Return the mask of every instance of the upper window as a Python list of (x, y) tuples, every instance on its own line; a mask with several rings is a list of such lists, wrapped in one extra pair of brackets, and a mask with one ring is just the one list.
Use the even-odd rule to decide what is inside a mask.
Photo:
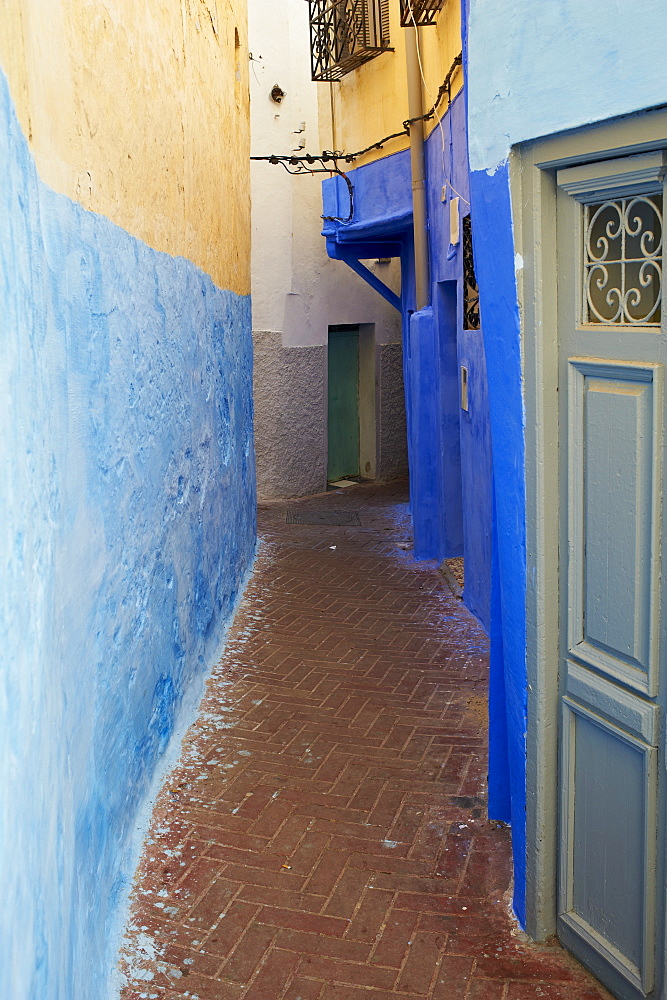
[(582, 255), (581, 259), (582, 291), (581, 322), (588, 325), (661, 327), (663, 235), (663, 192), (667, 170), (667, 151), (659, 150), (562, 168), (557, 171), (557, 184), (582, 204)]
[(584, 292), (584, 323), (661, 325), (662, 239), (661, 196), (636, 196), (589, 204), (584, 206)]
[(310, 16), (312, 79), (316, 81), (335, 81), (389, 48), (389, 0), (309, 0)]
[(402, 26), (417, 25), (430, 25), (435, 23), (436, 14), (441, 10), (444, 4), (444, 0), (401, 0), (401, 22)]

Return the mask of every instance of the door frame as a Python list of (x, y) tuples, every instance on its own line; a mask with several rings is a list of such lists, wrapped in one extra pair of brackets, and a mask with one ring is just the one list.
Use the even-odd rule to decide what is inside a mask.
[(556, 169), (583, 163), (667, 148), (667, 110), (659, 108), (517, 146), (510, 155), (510, 178), (517, 267), (516, 279), (521, 317), (521, 344), (525, 416), (527, 590), (526, 595), (526, 649), (528, 704), (526, 791), (526, 930), (531, 937), (540, 941), (556, 933), (558, 861), (559, 605), (560, 445), (559, 438), (556, 219)]

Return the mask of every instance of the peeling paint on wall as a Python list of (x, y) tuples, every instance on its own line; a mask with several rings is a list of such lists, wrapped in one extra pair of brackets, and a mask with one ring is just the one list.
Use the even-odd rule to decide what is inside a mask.
[(539, 0), (514, 0), (509, 6), (505, 0), (468, 0), (470, 15), (469, 32), (468, 85), (471, 170), (492, 169), (507, 159), (511, 145), (664, 103), (667, 92), (667, 68), (664, 57), (664, 40), (667, 35), (667, 8), (662, 0), (645, 0), (636, 11), (633, 4), (595, 0), (560, 0), (556, 3)]
[(4, 76), (0, 75), (0, 332), (0, 439), (3, 443), (3, 475), (0, 481), (0, 864), (0, 996), (17, 1000), (98, 1000), (111, 964), (110, 936), (135, 817), (156, 766), (174, 730), (185, 695), (210, 664), (254, 553), (255, 523), (249, 298), (220, 289), (191, 262), (156, 252), (105, 219), (52, 192), (40, 181), (15, 114)]

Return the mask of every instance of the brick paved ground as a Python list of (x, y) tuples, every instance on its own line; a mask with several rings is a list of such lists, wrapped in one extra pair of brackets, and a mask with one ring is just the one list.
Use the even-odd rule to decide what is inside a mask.
[[(186, 738), (182, 760), (168, 778), (157, 804), (138, 875), (122, 968), (127, 980), (122, 999), (195, 1000), (561, 1000), (599, 1000), (607, 995), (558, 947), (538, 950), (513, 931), (505, 900), (511, 875), (508, 830), (487, 823), (484, 806), (487, 647), (482, 631), (448, 590), (433, 564), (415, 564), (407, 550), (410, 534), (403, 486), (363, 486), (318, 498), (261, 507), (262, 554), (229, 638), (225, 656), (214, 672), (199, 718)], [(359, 511), (358, 527), (285, 524), (287, 507), (319, 514), (333, 510)]]

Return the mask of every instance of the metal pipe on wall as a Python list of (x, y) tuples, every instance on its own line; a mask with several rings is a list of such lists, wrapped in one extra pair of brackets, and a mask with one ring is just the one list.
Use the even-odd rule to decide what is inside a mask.
[(408, 114), (410, 119), (421, 119), (410, 124), (410, 143), (412, 187), (416, 303), (418, 311), (430, 305), (430, 281), (428, 247), (428, 228), (425, 173), (424, 148), (423, 98), (421, 73), (419, 64), (417, 30), (412, 24), (405, 29), (407, 82), (408, 92)]

